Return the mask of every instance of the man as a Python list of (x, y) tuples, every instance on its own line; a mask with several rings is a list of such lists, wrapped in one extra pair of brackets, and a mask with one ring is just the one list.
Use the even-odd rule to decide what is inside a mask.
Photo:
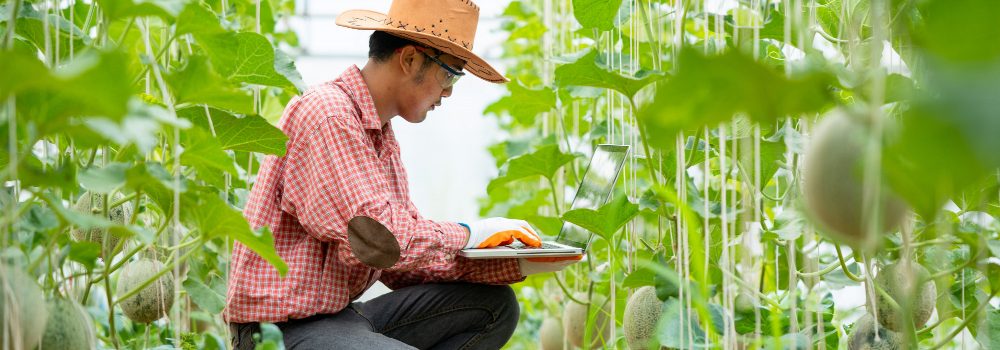
[[(225, 318), (231, 325), (234, 348), (251, 349), (260, 322), (273, 322), (282, 330), (286, 347), (293, 349), (371, 349), (454, 348), (497, 349), (509, 340), (517, 323), (520, 308), (509, 284), (522, 281), (527, 274), (557, 271), (576, 261), (537, 262), (518, 259), (472, 260), (456, 256), (461, 249), (490, 247), (512, 243), (516, 239), (533, 246), (541, 245), (539, 237), (525, 221), (502, 218), (487, 219), (467, 225), (424, 219), (409, 199), (407, 180), (390, 122), (395, 115), (416, 124), (452, 93), (454, 83), (467, 72), (494, 83), (508, 81), (481, 58), (471, 52), (479, 9), (469, 0), (395, 0), (387, 14), (358, 10), (340, 14), (336, 24), (355, 29), (375, 30), (370, 39), (370, 59), (362, 70), (352, 65), (337, 79), (312, 88), (289, 102), (278, 125), (289, 137), (286, 156), (266, 158), (244, 213), (253, 228), (268, 226), (274, 235), (276, 251), (290, 267), (284, 277), (259, 256), (238, 242), (233, 252)], [(352, 302), (378, 280), (395, 291), (363, 303)]]

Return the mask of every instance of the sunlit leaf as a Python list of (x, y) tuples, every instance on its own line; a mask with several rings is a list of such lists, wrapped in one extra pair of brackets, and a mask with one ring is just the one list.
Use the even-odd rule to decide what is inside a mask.
[[(214, 130), (218, 141), (221, 147), (227, 150), (248, 151), (281, 156), (285, 154), (288, 137), (279, 129), (269, 123), (260, 116), (250, 115), (240, 118), (228, 113), (214, 108), (190, 107), (178, 110), (178, 116), (190, 120), (196, 125), (207, 131)], [(206, 113), (206, 109), (211, 118), (212, 126), (209, 126), (209, 119)]]
[(511, 93), (490, 105), (483, 112), (489, 114), (501, 115), (504, 111), (516, 119), (520, 124), (527, 125), (532, 125), (539, 114), (550, 111), (556, 107), (556, 94), (551, 88), (544, 88), (537, 90), (527, 88), (521, 85), (517, 82), (511, 82), (505, 85)]
[(189, 225), (198, 229), (202, 235), (210, 238), (227, 236), (234, 239), (254, 251), (276, 268), (280, 275), (284, 276), (288, 268), (275, 250), (273, 237), (269, 229), (265, 227), (256, 231), (252, 230), (240, 211), (233, 208), (224, 202), (217, 194), (210, 192), (190, 192), (183, 195), (184, 208), (197, 208), (197, 210), (181, 210), (182, 218)]
[(639, 213), (638, 205), (629, 201), (627, 196), (620, 195), (612, 201), (603, 205), (597, 210), (584, 208), (571, 210), (563, 214), (564, 220), (588, 230), (608, 240), (634, 217)]
[[(233, 160), (222, 148), (218, 141), (207, 131), (197, 128), (193, 128), (183, 132), (182, 143), (185, 147), (180, 159), (181, 164), (195, 168), (201, 176), (205, 177), (212, 176), (220, 171), (229, 173), (238, 176)], [(222, 188), (222, 183), (212, 183)]]
[(819, 111), (832, 103), (832, 96), (829, 90), (832, 80), (830, 75), (823, 73), (806, 74), (800, 78), (786, 79), (783, 74), (733, 50), (717, 56), (704, 56), (693, 50), (685, 50), (680, 53), (678, 73), (658, 87), (654, 102), (641, 108), (639, 115), (649, 126), (649, 141), (654, 145), (664, 148), (672, 148), (675, 135), (684, 130), (705, 126), (712, 126), (732, 118), (739, 113), (745, 114), (753, 121), (761, 123), (771, 122), (777, 118)]
[(173, 92), (175, 103), (180, 104), (186, 103), (205, 104), (239, 113), (253, 113), (253, 98), (249, 92), (233, 86), (216, 73), (209, 64), (207, 57), (195, 55), (188, 58), (186, 65), (165, 77), (168, 84)]
[(573, 13), (577, 20), (583, 27), (588, 28), (592, 27), (601, 30), (610, 30), (615, 28), (615, 21), (619, 13), (619, 8), (622, 6), (623, 0), (572, 0)]
[(189, 3), (185, 6), (180, 15), (181, 20), (176, 24), (176, 35), (191, 34), (212, 34), (224, 32), (226, 30), (221, 26), (219, 17), (210, 9), (206, 7), (199, 1)]
[(171, 21), (177, 17), (185, 6), (186, 0), (97, 0), (105, 14), (110, 19), (115, 19), (133, 17), (156, 16)]
[(216, 34), (199, 34), (195, 36), (197, 41), (207, 53), (214, 68), (224, 77), (230, 81), (270, 86), (295, 88), (295, 85), (275, 69), (275, 49), (265, 37), (259, 34), (247, 32), (235, 33), (227, 32)]
[(572, 63), (559, 66), (555, 71), (556, 84), (562, 86), (585, 86), (612, 89), (631, 99), (635, 96), (638, 91), (647, 85), (663, 78), (663, 73), (646, 70), (639, 71), (633, 76), (625, 75), (609, 70), (607, 64), (596, 50), (592, 50)]
[(205, 283), (189, 274), (182, 284), (184, 288), (188, 293), (193, 301), (203, 310), (213, 314), (219, 314), (225, 306), (226, 301), (224, 295), (220, 294), (207, 286)]
[(550, 145), (541, 147), (531, 153), (512, 158), (507, 162), (501, 171), (501, 175), (490, 182), (487, 188), (488, 193), (497, 187), (513, 181), (535, 176), (540, 176), (551, 179), (560, 168), (577, 157), (575, 154), (567, 154), (562, 152), (557, 145)]

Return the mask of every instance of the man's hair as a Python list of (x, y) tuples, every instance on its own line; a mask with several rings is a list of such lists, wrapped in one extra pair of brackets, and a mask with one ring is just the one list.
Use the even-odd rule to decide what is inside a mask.
[(388, 60), (397, 49), (404, 47), (408, 45), (422, 46), (412, 41), (404, 38), (398, 37), (382, 31), (374, 31), (370, 37), (369, 42), (369, 57), (380, 63)]
[[(422, 45), (416, 43), (410, 40), (392, 35), (388, 33), (380, 31), (374, 31), (369, 40), (369, 57), (376, 62), (383, 63), (389, 60), (389, 59), (397, 49), (410, 45), (421, 47)], [(420, 83), (423, 81), (424, 73), (432, 64), (431, 60), (424, 60), (418, 75), (414, 79), (415, 82)]]

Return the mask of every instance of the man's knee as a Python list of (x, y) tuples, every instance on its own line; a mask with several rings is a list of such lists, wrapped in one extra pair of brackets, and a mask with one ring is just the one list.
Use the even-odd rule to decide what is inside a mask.
[(496, 311), (496, 327), (509, 330), (512, 334), (516, 327), (519, 319), (520, 307), (516, 295), (511, 287), (506, 285), (500, 286), (491, 286), (491, 293), (494, 293), (491, 300), (496, 300), (498, 304)]

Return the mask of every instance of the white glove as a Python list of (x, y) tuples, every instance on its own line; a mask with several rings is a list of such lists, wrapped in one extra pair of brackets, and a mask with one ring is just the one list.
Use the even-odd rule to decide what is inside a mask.
[(522, 276), (527, 276), (533, 274), (553, 272), (559, 271), (570, 265), (577, 263), (582, 259), (582, 255), (578, 256), (547, 258), (519, 258), (518, 261)]
[(516, 239), (529, 246), (536, 247), (542, 246), (540, 238), (526, 221), (497, 217), (477, 221), (467, 225), (471, 235), (465, 248), (489, 248), (511, 244)]

